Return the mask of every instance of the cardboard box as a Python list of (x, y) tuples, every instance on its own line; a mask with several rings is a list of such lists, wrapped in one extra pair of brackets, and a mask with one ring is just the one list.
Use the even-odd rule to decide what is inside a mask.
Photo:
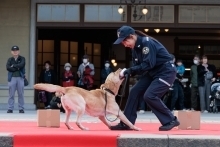
[(200, 115), (201, 115), (200, 111), (174, 111), (174, 114), (178, 119), (180, 123), (180, 126), (179, 124), (178, 129), (187, 130), (189, 129), (194, 130), (199, 130), (200, 128)]
[(60, 127), (60, 110), (48, 109), (43, 109), (41, 110), (37, 110), (37, 126), (40, 127)]

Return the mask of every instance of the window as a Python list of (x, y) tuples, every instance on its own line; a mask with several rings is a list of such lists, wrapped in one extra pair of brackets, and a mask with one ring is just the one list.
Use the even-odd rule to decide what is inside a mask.
[(138, 23), (142, 22), (147, 23), (145, 22), (152, 23), (174, 23), (174, 6), (172, 5), (147, 5), (146, 7), (148, 10), (148, 12), (145, 16), (142, 12), (142, 8), (143, 10), (144, 5), (140, 5), (132, 7), (132, 12), (131, 16), (132, 22), (138, 22)]
[(204, 45), (204, 54), (209, 55), (219, 55), (220, 53), (220, 45)]
[(85, 22), (125, 22), (126, 20), (126, 6), (122, 6), (124, 10), (124, 12), (123, 14), (119, 14), (118, 11), (119, 5), (85, 5), (85, 14), (84, 18)]
[(220, 23), (220, 19), (219, 15), (220, 11), (220, 6), (187, 6), (183, 5), (185, 6), (179, 6), (179, 23)]
[(69, 5), (59, 4), (38, 4), (37, 7), (37, 22), (79, 22), (79, 5), (73, 5), (67, 4)]
[(200, 54), (200, 48), (199, 50), (198, 45), (180, 45), (179, 48), (179, 55), (191, 55)]

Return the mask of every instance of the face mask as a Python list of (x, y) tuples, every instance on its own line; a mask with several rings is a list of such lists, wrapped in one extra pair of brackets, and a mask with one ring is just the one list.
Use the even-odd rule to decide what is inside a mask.
[(85, 65), (88, 61), (88, 59), (83, 59), (83, 63), (85, 63)]
[(106, 63), (105, 66), (106, 67), (108, 68), (110, 65), (111, 64)]
[(194, 64), (198, 64), (198, 60), (193, 60)]
[(70, 71), (70, 67), (66, 67), (65, 69), (66, 71)]
[(45, 66), (46, 69), (49, 69), (49, 66)]

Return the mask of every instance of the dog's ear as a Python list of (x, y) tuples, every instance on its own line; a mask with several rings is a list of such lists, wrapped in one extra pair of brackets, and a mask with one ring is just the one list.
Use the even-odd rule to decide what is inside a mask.
[(105, 86), (105, 84), (101, 84), (100, 89), (103, 89)]

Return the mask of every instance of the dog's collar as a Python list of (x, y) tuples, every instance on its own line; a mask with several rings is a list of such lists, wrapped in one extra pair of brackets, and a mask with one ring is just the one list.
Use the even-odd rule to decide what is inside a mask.
[(109, 89), (104, 88), (103, 90), (104, 90), (110, 93), (115, 96), (114, 92), (113, 92)]

